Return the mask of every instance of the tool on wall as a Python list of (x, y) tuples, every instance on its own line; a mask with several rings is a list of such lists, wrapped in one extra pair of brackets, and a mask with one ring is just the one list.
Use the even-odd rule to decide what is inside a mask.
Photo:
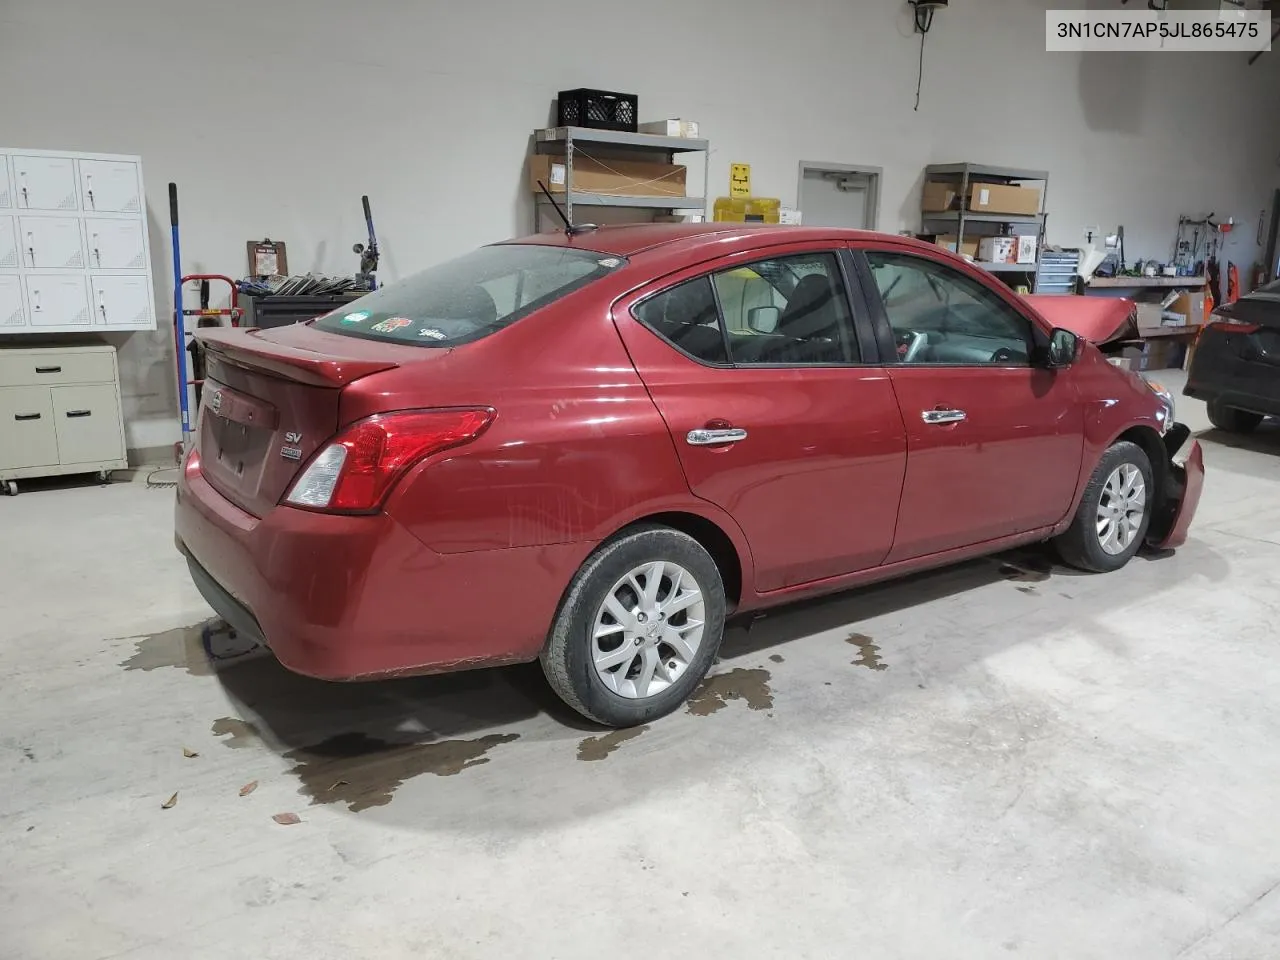
[(368, 244), (357, 243), (353, 245), (353, 251), (360, 256), (359, 270), (356, 275), (357, 285), (370, 291), (377, 290), (376, 272), (380, 256), (368, 196), (364, 195), (362, 199), (362, 206), (367, 228)]

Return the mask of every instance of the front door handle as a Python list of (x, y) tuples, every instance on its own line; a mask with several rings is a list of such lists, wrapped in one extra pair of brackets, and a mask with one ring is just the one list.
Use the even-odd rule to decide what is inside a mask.
[(741, 428), (724, 428), (720, 429), (700, 428), (688, 432), (685, 439), (690, 445), (701, 446), (735, 443), (745, 439), (748, 435), (746, 430)]
[(967, 415), (964, 411), (956, 409), (933, 409), (922, 411), (921, 417), (924, 423), (934, 425), (956, 423), (966, 420)]

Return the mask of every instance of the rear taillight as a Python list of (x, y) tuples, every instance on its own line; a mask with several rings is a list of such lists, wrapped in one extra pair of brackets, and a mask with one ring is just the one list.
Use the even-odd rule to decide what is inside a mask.
[(1209, 324), (1215, 332), (1228, 333), (1251, 334), (1260, 329), (1259, 324), (1246, 323), (1220, 317), (1212, 317)]
[(472, 441), (482, 434), (495, 417), (493, 410), (469, 408), (407, 411), (376, 415), (350, 425), (316, 454), (288, 492), (284, 502), (294, 506), (330, 512), (363, 513), (377, 509), (395, 484), (410, 468), (428, 456)]

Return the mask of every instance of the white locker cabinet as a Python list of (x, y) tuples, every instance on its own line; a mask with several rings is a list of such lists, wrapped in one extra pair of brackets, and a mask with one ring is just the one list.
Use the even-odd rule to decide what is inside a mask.
[(86, 279), (82, 273), (62, 274), (26, 274), (25, 281), (31, 328), (45, 331), (49, 328), (77, 328), (89, 326), (92, 322), (87, 291)]
[[(80, 153), (0, 147), (0, 277), (17, 275), (22, 310), (19, 319), (0, 320), (0, 340), (7, 333), (74, 333), (89, 328), (95, 332), (155, 330), (157, 317), (141, 158), (134, 156)], [(5, 305), (14, 297), (11, 290), (4, 293)]]
[(14, 154), (11, 158), (14, 170), (14, 188), (16, 205), (19, 209), (53, 211), (75, 211), (79, 209), (73, 160), (68, 156)]
[(152, 325), (152, 292), (149, 278), (144, 275), (113, 275), (95, 274), (91, 276), (92, 301), (95, 326), (124, 327), (138, 328)]
[(0, 270), (17, 269), (21, 264), (21, 257), (16, 237), (16, 219), (11, 216), (0, 214)]
[(94, 217), (86, 217), (84, 223), (88, 265), (93, 270), (144, 270), (146, 266), (146, 248), (141, 221), (136, 220)]
[(85, 262), (80, 220), (71, 218), (23, 216), (18, 219), (18, 239), (22, 265), (29, 268), (42, 270), (61, 269), (84, 270)]
[(23, 299), (21, 281), (17, 275), (0, 275), (0, 329), (9, 328), (12, 333), (26, 328), (26, 320)]
[(110, 346), (0, 348), (0, 483), (8, 494), (17, 493), (16, 480), (33, 477), (97, 472), (104, 480), (112, 470), (127, 468), (116, 355)]
[(141, 196), (137, 163), (133, 161), (115, 161), (82, 159), (78, 161), (81, 189), (81, 208), (86, 212), (138, 213), (141, 209)]

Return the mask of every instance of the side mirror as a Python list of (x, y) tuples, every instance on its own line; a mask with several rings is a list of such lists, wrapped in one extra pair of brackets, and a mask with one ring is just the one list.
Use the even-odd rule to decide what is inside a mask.
[(749, 309), (747, 315), (747, 326), (755, 332), (769, 334), (776, 332), (781, 314), (780, 308), (773, 306), (762, 306)]
[(1064, 368), (1070, 366), (1077, 359), (1080, 343), (1078, 336), (1070, 331), (1060, 328), (1055, 328), (1051, 332), (1045, 358), (1045, 365), (1052, 369)]

